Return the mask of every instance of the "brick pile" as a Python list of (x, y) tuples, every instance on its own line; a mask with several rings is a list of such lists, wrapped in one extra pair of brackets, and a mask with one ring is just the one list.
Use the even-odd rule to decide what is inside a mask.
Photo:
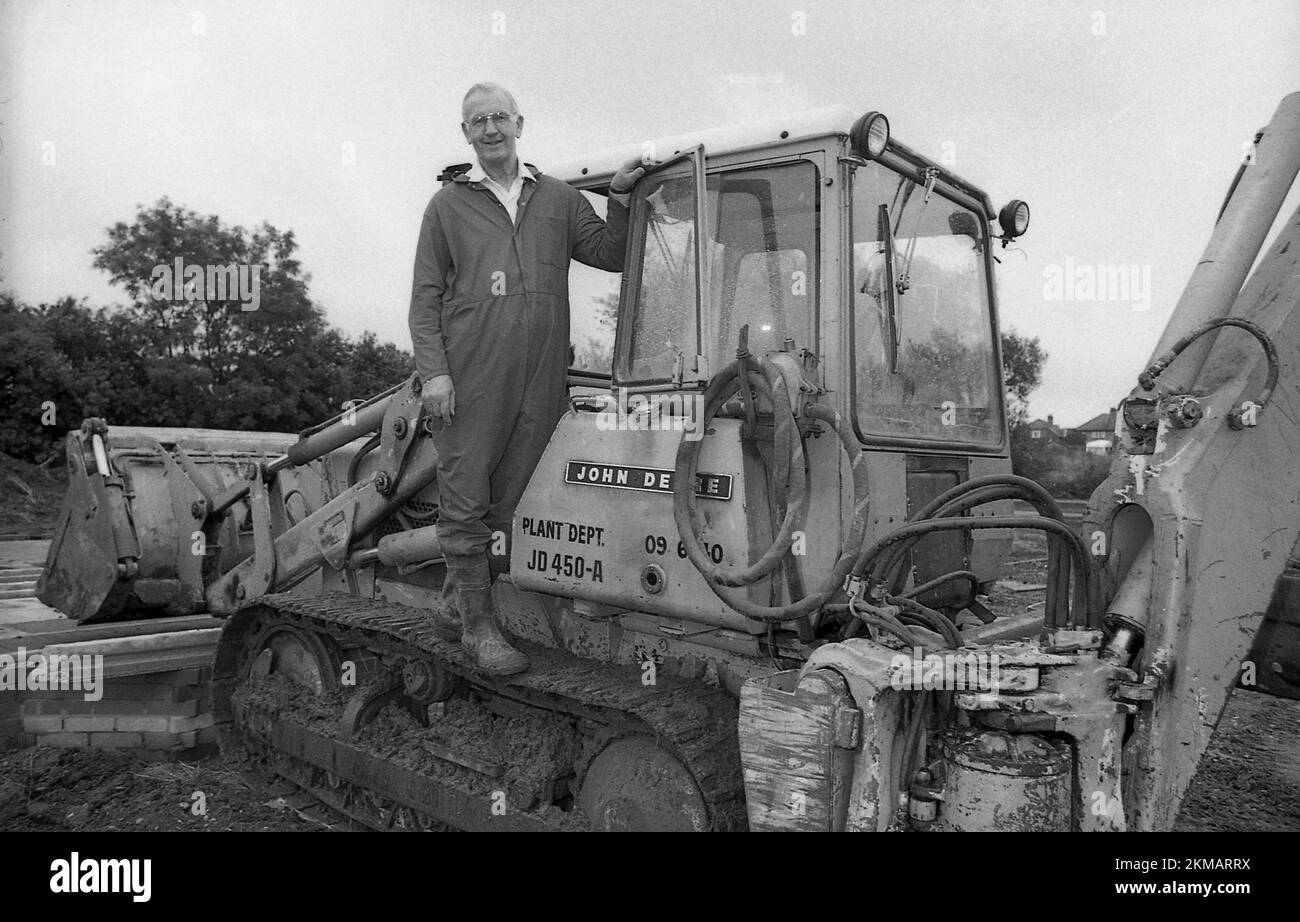
[(0, 695), (0, 749), (8, 739), (10, 745), (43, 745), (69, 747), (111, 748), (132, 750), (147, 758), (170, 758), (199, 748), (216, 750), (217, 737), (211, 712), (210, 667), (193, 667), (157, 673), (104, 679), (102, 699), (88, 702), (81, 691), (26, 691), (21, 696), (11, 693)]

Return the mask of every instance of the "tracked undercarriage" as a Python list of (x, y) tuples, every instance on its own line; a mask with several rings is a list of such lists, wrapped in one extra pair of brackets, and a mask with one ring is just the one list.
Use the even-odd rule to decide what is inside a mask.
[(735, 736), (736, 702), (722, 690), (667, 676), (645, 684), (643, 670), (584, 660), (561, 651), (525, 644), (534, 667), (524, 675), (496, 681), (474, 670), (448, 632), (448, 615), (338, 594), (312, 598), (271, 594), (233, 617), (219, 649), (214, 679), (214, 706), (229, 743), (241, 746), (270, 770), (306, 788), (335, 809), (373, 828), (497, 830), (598, 829), (730, 830), (744, 826), (741, 776)]

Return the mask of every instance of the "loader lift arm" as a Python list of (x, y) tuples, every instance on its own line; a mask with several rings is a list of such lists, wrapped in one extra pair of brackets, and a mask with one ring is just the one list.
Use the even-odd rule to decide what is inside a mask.
[[(369, 402), (353, 416), (344, 414), (310, 432), (285, 456), (286, 464), (304, 464), (378, 427), (377, 472), (350, 486), (308, 516), (272, 539), (269, 520), (257, 514), (265, 499), (264, 478), (285, 465), (273, 462), (262, 470), (250, 471), (249, 491), (253, 501), (256, 552), (212, 583), (205, 593), (210, 611), (227, 614), (263, 595), (289, 589), (325, 563), (339, 570), (348, 565), (350, 549), (436, 477), (438, 460), (424, 417), (417, 375)], [(418, 531), (432, 533), (432, 526)]]

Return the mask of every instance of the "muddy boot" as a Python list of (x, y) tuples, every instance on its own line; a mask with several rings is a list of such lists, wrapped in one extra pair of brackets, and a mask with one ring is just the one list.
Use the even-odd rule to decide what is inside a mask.
[(448, 571), (439, 597), (438, 604), (430, 610), (430, 619), (439, 636), (446, 640), (458, 641), (461, 637), (463, 625), (456, 602), (456, 597), (452, 573)]
[(528, 670), (529, 662), (526, 656), (511, 646), (498, 627), (490, 585), (477, 586), (460, 583), (456, 586), (457, 603), (463, 626), (461, 644), (477, 666), (491, 675), (507, 676)]

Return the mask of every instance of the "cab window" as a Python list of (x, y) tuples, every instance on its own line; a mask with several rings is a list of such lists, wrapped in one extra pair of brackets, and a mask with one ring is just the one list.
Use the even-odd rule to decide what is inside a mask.
[(669, 381), (680, 360), (689, 368), (701, 346), (715, 372), (734, 358), (741, 327), (749, 326), (749, 350), (759, 355), (782, 348), (786, 338), (814, 351), (819, 229), (818, 169), (809, 160), (716, 173), (706, 177), (710, 290), (698, 330), (695, 307), (695, 186), (689, 165), (652, 175), (642, 182), (637, 210), (640, 274), (635, 288), (627, 359), (620, 369), (620, 380), (631, 384)]
[[(1001, 443), (1000, 378), (996, 364), (985, 253), (988, 242), (985, 222), (973, 211), (873, 160), (853, 170), (852, 207), (853, 391), (858, 432), (869, 439), (903, 439), (996, 446)], [(892, 235), (892, 260), (887, 244)]]

